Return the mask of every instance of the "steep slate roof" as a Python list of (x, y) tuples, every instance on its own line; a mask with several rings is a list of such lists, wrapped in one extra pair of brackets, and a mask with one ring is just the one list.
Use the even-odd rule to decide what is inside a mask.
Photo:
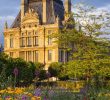
[[(64, 9), (63, 2), (60, 0), (53, 0), (55, 2), (51, 2), (53, 1), (51, 0), (47, 0), (47, 19), (48, 17), (47, 22), (46, 24), (50, 24), (55, 23), (56, 17), (58, 16), (61, 22), (62, 21), (64, 20)], [(38, 13), (40, 17), (41, 22), (42, 22), (43, 14), (43, 5), (42, 0), (30, 0), (28, 1), (29, 5), (28, 3), (28, 8), (30, 8), (34, 9), (34, 11)], [(20, 11), (19, 13), (11, 27), (13, 28), (20, 27), (21, 18)]]
[(20, 10), (17, 16), (11, 26), (11, 28), (13, 28), (20, 27), (21, 19), (21, 12)]

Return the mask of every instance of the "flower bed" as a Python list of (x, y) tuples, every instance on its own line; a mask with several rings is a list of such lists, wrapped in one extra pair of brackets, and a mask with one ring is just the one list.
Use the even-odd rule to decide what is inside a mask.
[(48, 86), (46, 87), (34, 88), (33, 84), (32, 86), (25, 88), (17, 88), (17, 87), (15, 88), (11, 88), (9, 87), (3, 90), (0, 90), (0, 100), (77, 100), (75, 99), (80, 100), (110, 100), (110, 91), (106, 89), (102, 89), (100, 92), (96, 93), (96, 92), (97, 91), (91, 90), (87, 92), (84, 88), (83, 90), (73, 91), (74, 90), (58, 87), (48, 87)]

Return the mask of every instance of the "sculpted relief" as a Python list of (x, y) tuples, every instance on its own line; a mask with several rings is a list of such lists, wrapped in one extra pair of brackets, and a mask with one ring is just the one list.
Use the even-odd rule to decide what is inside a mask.
[(26, 26), (30, 24), (31, 24), (32, 27), (32, 24), (39, 25), (40, 23), (40, 19), (38, 13), (33, 10), (34, 9), (29, 9), (27, 13), (25, 13), (25, 15), (22, 21), (22, 26), (26, 25), (24, 26)]

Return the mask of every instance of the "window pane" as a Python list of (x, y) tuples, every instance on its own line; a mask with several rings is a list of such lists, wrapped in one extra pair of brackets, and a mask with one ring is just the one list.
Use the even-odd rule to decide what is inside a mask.
[(52, 59), (52, 50), (49, 50), (48, 53), (48, 60), (51, 61)]
[(35, 39), (35, 46), (38, 46), (38, 37), (33, 38)]
[(52, 38), (49, 36), (52, 34), (52, 30), (49, 30), (48, 33), (48, 45), (52, 45)]
[(31, 61), (32, 60), (31, 55), (31, 51), (28, 51), (28, 61)]
[(21, 38), (21, 47), (25, 47), (25, 38)]
[(13, 35), (11, 33), (10, 38), (10, 48), (13, 48)]
[(32, 45), (31, 40), (31, 33), (29, 31), (27, 41), (28, 44), (26, 45), (31, 46)]

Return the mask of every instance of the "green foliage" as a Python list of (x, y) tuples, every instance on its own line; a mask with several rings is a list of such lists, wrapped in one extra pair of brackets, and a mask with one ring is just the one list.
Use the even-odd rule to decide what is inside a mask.
[(54, 62), (55, 63), (51, 63), (48, 70), (52, 77), (58, 77), (59, 76), (61, 72), (63, 67), (62, 68), (62, 63)]
[[(7, 84), (11, 84), (9, 86), (13, 86), (14, 84), (15, 79), (16, 77), (16, 85), (21, 85), (19, 84), (27, 85), (31, 84), (35, 77), (36, 77), (35, 72), (36, 70), (41, 71), (43, 69), (44, 65), (41, 63), (39, 63), (27, 62), (20, 58), (13, 58), (9, 57), (5, 54), (4, 53), (0, 53), (0, 68), (1, 66), (0, 71), (0, 78), (1, 78), (0, 82), (1, 84), (5, 84), (5, 85), (6, 86), (3, 87), (8, 86)], [(14, 70), (16, 67), (18, 70), (18, 75), (15, 77)]]
[(39, 74), (39, 80), (44, 80), (48, 77), (47, 76), (46, 70), (41, 70)]
[[(110, 40), (106, 39), (108, 38), (103, 38), (102, 34), (105, 35), (110, 34), (109, 31), (107, 33), (107, 29), (109, 29), (110, 21), (110, 14), (106, 11), (102, 12), (97, 15), (93, 12), (97, 10), (93, 7), (86, 5), (81, 5), (83, 4), (75, 6), (75, 8), (77, 12), (73, 12), (75, 13), (70, 16), (74, 16), (65, 23), (63, 30), (62, 28), (58, 33), (53, 33), (52, 36), (53, 38), (57, 38), (55, 39), (54, 39), (57, 44), (58, 42), (59, 48), (60, 48), (66, 51), (69, 51), (71, 54), (72, 61), (68, 62), (67, 64), (63, 65), (63, 69), (61, 72), (60, 77), (65, 77), (81, 79), (87, 79), (87, 81), (91, 81), (95, 79), (95, 77), (98, 77), (99, 80), (110, 79), (110, 73), (109, 75), (110, 69)], [(74, 26), (79, 26), (78, 28)], [(75, 19), (75, 21), (74, 22), (73, 18)], [(73, 26), (74, 27), (69, 27), (69, 26)], [(105, 14), (102, 14), (103, 13)]]

